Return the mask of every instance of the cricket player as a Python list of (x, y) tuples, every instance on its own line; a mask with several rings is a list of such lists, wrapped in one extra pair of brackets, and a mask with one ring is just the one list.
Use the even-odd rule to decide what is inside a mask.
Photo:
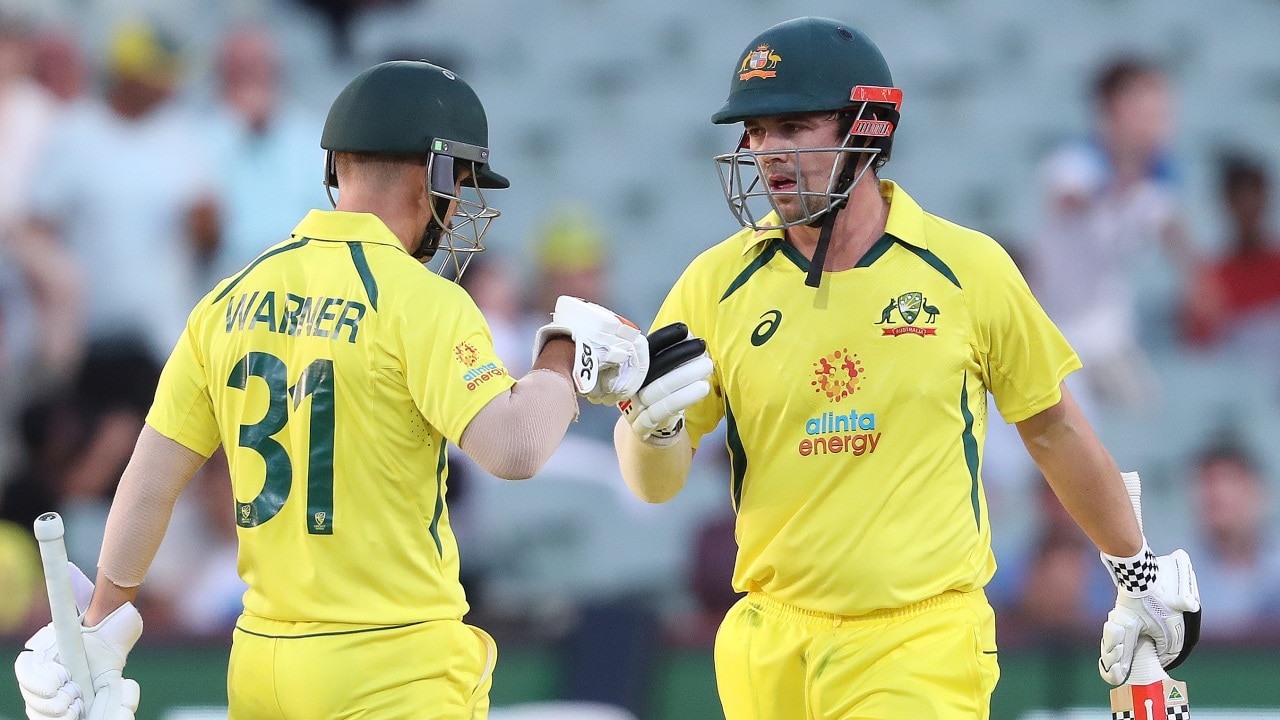
[(422, 265), (443, 248), (454, 276), (481, 244), (494, 211), (483, 192), (510, 184), (490, 167), (485, 110), (471, 88), (451, 71), (425, 62), (388, 62), (362, 72), (340, 93), (329, 111), (320, 144), (326, 149), (325, 183), (339, 194), (334, 211), (311, 211), (285, 240), (218, 285), (197, 305), (163, 372), (156, 397), (110, 512), (93, 599), (83, 619), (85, 644), (96, 697), (87, 710), (57, 657), (51, 627), (40, 630), (17, 660), (16, 671), (30, 718), (132, 718), (138, 702), (138, 685), (120, 678), (127, 654), (143, 629), (132, 601), (166, 529), (175, 500), (191, 475), (220, 444), (226, 449), (234, 489), (240, 572), (248, 587), (234, 634), (228, 676), (230, 717), (239, 720), (298, 718), (485, 718), (496, 652), (488, 634), (461, 621), (467, 611), (447, 505), (446, 442), (453, 441), (488, 472), (510, 480), (531, 477), (546, 461), (577, 414), (577, 391), (596, 402), (616, 402), (638, 388), (648, 363), (645, 339), (637, 329), (601, 307), (562, 298), (550, 323), (537, 333), (532, 372), (516, 381), (495, 355), (488, 326), (468, 294)]
[[(733, 61), (728, 101), (712, 116), (715, 124), (744, 123), (739, 147), (717, 159), (730, 208), (745, 229), (696, 257), (662, 304), (649, 339), (652, 379), (626, 402), (614, 435), (626, 481), (640, 498), (661, 503), (680, 491), (700, 438), (725, 420), (738, 551), (732, 585), (747, 595), (723, 619), (714, 647), (718, 687), (727, 720), (988, 718), (990, 696), (998, 677), (993, 612), (982, 591), (995, 569), (981, 475), (988, 391), (1006, 421), (1015, 423), (1029, 451), (1063, 504), (1101, 550), (1118, 586), (1118, 602), (1106, 625), (1100, 670), (1115, 684), (1127, 675), (1139, 634), (1153, 638), (1166, 667), (1182, 659), (1193, 645), (1184, 616), (1200, 609), (1186, 553), (1156, 558), (1146, 545), (1117, 468), (1061, 383), (1081, 363), (1033, 297), (1008, 255), (990, 238), (927, 213), (897, 184), (877, 176), (889, 156), (904, 97), (879, 50), (862, 32), (837, 20), (800, 17), (765, 30)], [(708, 358), (713, 369), (708, 381), (699, 377)]]

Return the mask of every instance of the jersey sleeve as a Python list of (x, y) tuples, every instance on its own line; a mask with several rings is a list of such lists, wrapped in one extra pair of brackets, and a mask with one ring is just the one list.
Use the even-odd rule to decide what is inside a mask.
[(476, 413), (495, 397), (511, 388), (514, 381), (496, 353), (491, 332), (482, 314), (471, 298), (460, 288), (450, 286), (444, 295), (432, 299), (445, 305), (430, 316), (435, 322), (431, 322), (421, 313), (402, 313), (400, 323), (405, 376), (409, 392), (423, 417), (447, 438), (456, 443)]
[[(697, 270), (698, 264), (691, 265), (679, 279), (660, 307), (650, 332), (676, 322), (684, 322), (694, 336), (701, 337), (707, 342), (708, 351), (714, 363), (718, 354), (715, 349), (713, 313), (705, 308), (715, 308), (715, 299), (708, 296), (709, 291), (699, 287)], [(710, 379), (711, 391), (707, 396), (686, 410), (685, 417), (686, 428), (693, 448), (697, 448), (702, 437), (716, 428), (724, 415), (724, 404), (719, 365), (717, 363)]]
[(217, 449), (221, 441), (208, 384), (204, 356), (199, 341), (197, 319), (203, 303), (193, 313), (163, 369), (152, 405), (145, 422), (158, 432), (207, 458)]
[(986, 384), (994, 397), (997, 408), (1006, 422), (1017, 423), (1057, 404), (1061, 398), (1060, 382), (1068, 375), (1081, 367), (1079, 358), (1036, 300), (1022, 275), (1006, 252), (989, 239), (992, 247), (982, 281), (970, 284), (979, 355)]

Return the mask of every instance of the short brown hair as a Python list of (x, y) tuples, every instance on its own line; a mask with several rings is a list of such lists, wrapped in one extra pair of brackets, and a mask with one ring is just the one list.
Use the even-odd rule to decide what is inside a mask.
[(1160, 66), (1152, 60), (1137, 56), (1124, 56), (1107, 63), (1096, 75), (1094, 81), (1094, 95), (1096, 102), (1103, 106), (1109, 105), (1118, 95), (1140, 80), (1151, 78), (1162, 78), (1164, 73)]

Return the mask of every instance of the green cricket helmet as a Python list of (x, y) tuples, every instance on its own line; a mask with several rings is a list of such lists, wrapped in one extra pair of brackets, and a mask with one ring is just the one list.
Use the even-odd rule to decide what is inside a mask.
[[(321, 147), (326, 150), (324, 183), (330, 191), (338, 187), (334, 154), (341, 152), (378, 155), (413, 156), (427, 158), (426, 183), (433, 200), (433, 218), (415, 255), (426, 263), (444, 242), (450, 257), (437, 268), (441, 273), (450, 268), (454, 280), (461, 276), (472, 255), (484, 251), (483, 240), (490, 222), (501, 213), (488, 206), (482, 189), (507, 188), (510, 182), (490, 168), (487, 120), (483, 106), (472, 88), (452, 71), (424, 61), (391, 61), (376, 65), (359, 74), (339, 93), (328, 113), (321, 137)], [(446, 218), (453, 202), (457, 210)], [(465, 196), (460, 190), (460, 185), (469, 188)]]
[[(732, 212), (743, 226), (764, 230), (818, 223), (827, 212), (840, 207), (868, 168), (881, 166), (889, 157), (893, 135), (898, 122), (903, 91), (894, 86), (890, 70), (880, 50), (864, 33), (845, 23), (827, 18), (803, 17), (781, 23), (764, 31), (749, 43), (734, 66), (727, 102), (711, 116), (715, 124), (731, 124), (755, 118), (830, 112), (840, 116), (843, 137), (837, 146), (785, 150), (798, 166), (800, 153), (836, 153), (846, 161), (834, 163), (826, 188), (797, 187), (790, 193), (800, 195), (805, 210), (801, 217), (777, 222), (763, 222), (769, 211), (776, 208), (774, 193), (762, 179), (760, 156), (748, 148), (745, 133), (734, 152), (716, 156), (724, 191)], [(859, 171), (855, 156), (870, 156)]]

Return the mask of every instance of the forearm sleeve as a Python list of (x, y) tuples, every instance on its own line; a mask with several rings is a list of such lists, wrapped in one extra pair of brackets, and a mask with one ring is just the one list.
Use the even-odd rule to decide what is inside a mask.
[(649, 503), (661, 503), (671, 499), (682, 489), (691, 468), (693, 452), (687, 431), (682, 428), (673, 444), (660, 447), (649, 445), (638, 437), (624, 418), (620, 418), (614, 429), (614, 441), (623, 477), (628, 486), (636, 496)]
[(542, 468), (562, 440), (569, 425), (578, 415), (577, 394), (567, 378), (551, 370), (540, 369), (532, 371), (518, 381), (509, 391), (496, 397), (483, 407), (469, 423), (458, 444), (461, 449), (486, 471), (497, 477), (505, 479), (525, 479), (533, 476)]
[(206, 460), (203, 456), (164, 436), (148, 425), (144, 425), (132, 456), (121, 478), (107, 521), (98, 568), (114, 585), (125, 588), (135, 587), (141, 584), (165, 534), (176, 501), (189, 480)]

